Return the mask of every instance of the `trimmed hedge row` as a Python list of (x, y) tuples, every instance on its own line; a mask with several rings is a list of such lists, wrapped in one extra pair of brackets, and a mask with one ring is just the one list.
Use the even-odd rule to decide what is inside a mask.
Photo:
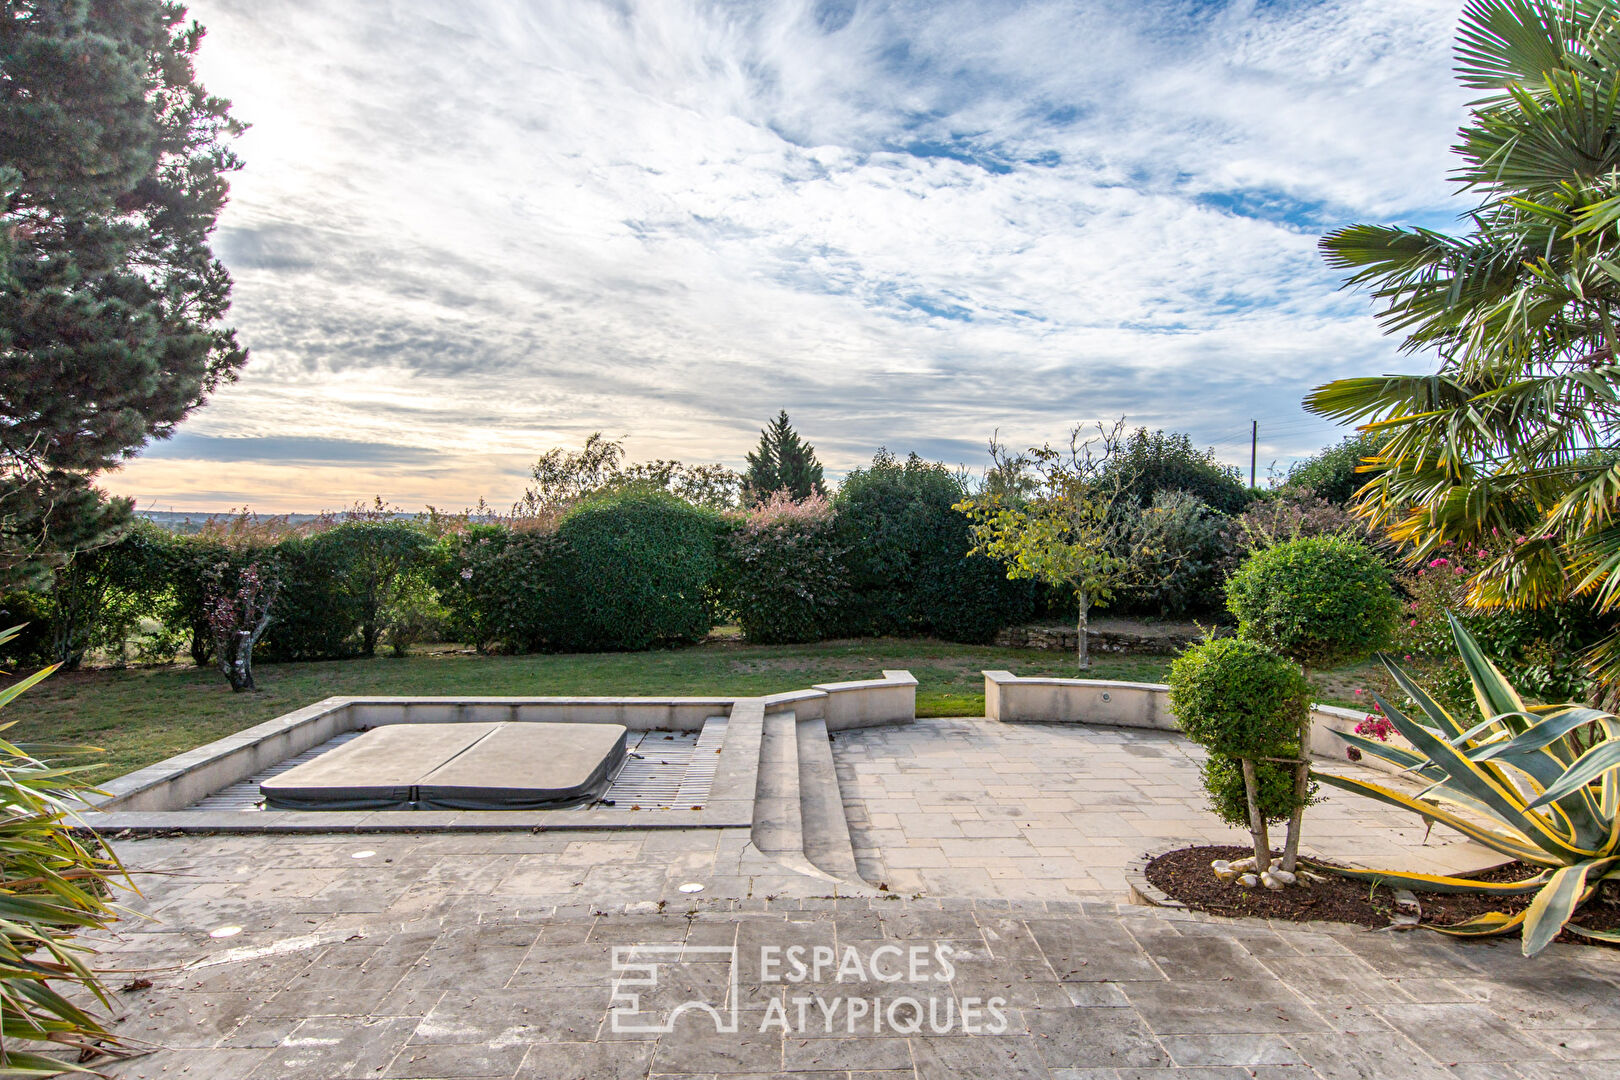
[(486, 652), (640, 650), (701, 640), (720, 620), (735, 619), (752, 642), (803, 642), (841, 636), (930, 634), (952, 640), (985, 643), (1003, 626), (1030, 617), (1035, 593), (1026, 583), (1008, 582), (998, 563), (968, 555), (966, 520), (950, 507), (961, 495), (954, 475), (914, 458), (902, 464), (885, 455), (852, 477), (836, 504), (820, 499), (725, 515), (694, 506), (663, 491), (631, 487), (593, 497), (564, 515), (550, 531), (492, 523), (436, 531), (429, 524), (392, 520), (351, 520), (307, 533), (246, 530), (235, 534), (181, 535), (141, 523), (114, 546), (74, 557), (45, 592), (0, 597), (0, 620), (32, 624), (11, 658), (76, 664), (91, 648), (155, 662), (187, 650), (199, 666), (211, 661), (204, 578), (221, 563), (237, 571), (251, 564), (280, 585), (270, 627), (255, 654), (271, 662), (371, 656), (384, 644), (401, 654), (412, 640), (465, 641)]

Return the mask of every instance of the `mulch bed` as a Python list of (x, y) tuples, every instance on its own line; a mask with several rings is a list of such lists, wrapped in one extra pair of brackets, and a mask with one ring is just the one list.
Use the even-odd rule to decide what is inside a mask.
[[(1216, 859), (1235, 860), (1252, 856), (1253, 848), (1230, 846), (1194, 846), (1173, 851), (1151, 860), (1146, 871), (1147, 880), (1167, 895), (1197, 910), (1224, 916), (1280, 919), (1292, 921), (1334, 921), (1375, 928), (1390, 926), (1396, 909), (1392, 888), (1324, 874), (1327, 880), (1275, 891), (1260, 887), (1250, 888), (1217, 879), (1209, 865)], [(1491, 911), (1514, 913), (1528, 906), (1535, 894), (1501, 897), (1430, 893), (1413, 889), (1422, 909), (1422, 924), (1436, 926), (1452, 925)], [(1610, 883), (1577, 912), (1576, 919), (1582, 926), (1605, 930), (1620, 928), (1620, 892)], [(1470, 877), (1485, 881), (1517, 881), (1534, 875), (1538, 869), (1516, 861)], [(1565, 932), (1556, 940), (1592, 944), (1590, 940)]]

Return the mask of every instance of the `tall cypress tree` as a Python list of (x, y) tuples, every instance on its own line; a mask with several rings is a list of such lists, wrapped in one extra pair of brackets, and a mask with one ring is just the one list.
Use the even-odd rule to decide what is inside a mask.
[(198, 85), (191, 61), (204, 33), (179, 3), (152, 0), (0, 0), (0, 296), (0, 581), (48, 566), (51, 554), (89, 546), (127, 519), (129, 504), (104, 498), (91, 481), (154, 438), (164, 438), (223, 381), (232, 379), (248, 355), (219, 321), (228, 307), (232, 281), (207, 244), (227, 195), (226, 174), (240, 167), (227, 142), (242, 130), (224, 101)]
[(823, 490), (823, 469), (816, 457), (813, 446), (802, 440), (792, 426), (784, 409), (761, 433), (760, 442), (756, 450), (747, 455), (748, 468), (745, 479), (748, 501), (761, 502), (777, 491), (787, 491), (794, 500), (801, 500)]

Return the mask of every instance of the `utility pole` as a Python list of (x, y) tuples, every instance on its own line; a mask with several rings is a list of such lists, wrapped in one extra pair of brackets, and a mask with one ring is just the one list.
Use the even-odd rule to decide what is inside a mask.
[(1256, 485), (1257, 434), (1258, 430), (1258, 420), (1251, 420), (1251, 453), (1250, 486), (1252, 490)]

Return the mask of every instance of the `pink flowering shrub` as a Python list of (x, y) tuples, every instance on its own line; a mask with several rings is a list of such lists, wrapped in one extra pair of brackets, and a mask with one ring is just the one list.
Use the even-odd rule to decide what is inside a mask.
[(755, 643), (787, 643), (819, 640), (831, 633), (841, 596), (846, 586), (841, 547), (836, 536), (834, 506), (819, 492), (796, 502), (785, 492), (778, 492), (754, 509), (729, 513), (719, 542), (721, 603), (733, 612), (746, 638)]
[(1577, 601), (1538, 611), (1481, 610), (1472, 606), (1467, 596), (1473, 578), (1520, 538), (1503, 536), (1486, 544), (1448, 545), (1407, 574), (1403, 582), (1407, 596), (1396, 633), (1396, 653), (1403, 655), (1420, 683), (1451, 712), (1469, 713), (1474, 709), (1472, 685), (1456, 651), (1447, 613), (1455, 613), (1486, 653), (1520, 691), (1543, 700), (1575, 700), (1584, 696), (1586, 679), (1577, 659), (1582, 649), (1602, 636), (1602, 627), (1585, 604)]

